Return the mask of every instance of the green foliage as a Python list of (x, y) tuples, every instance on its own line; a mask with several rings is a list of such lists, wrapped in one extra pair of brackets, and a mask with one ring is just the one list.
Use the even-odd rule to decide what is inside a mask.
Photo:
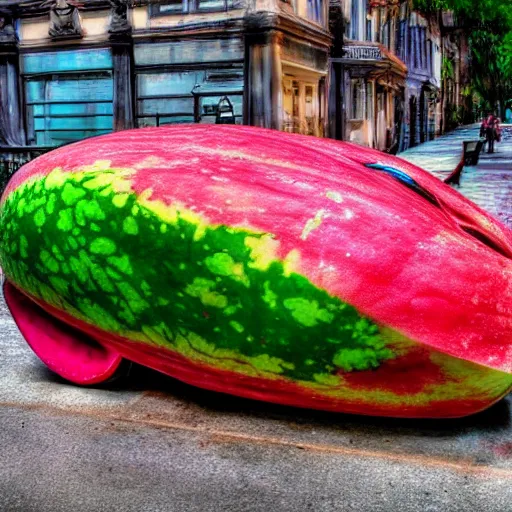
[(425, 13), (433, 13), (439, 10), (445, 10), (450, 8), (448, 4), (450, 0), (414, 0), (414, 7), (418, 10)]
[(502, 111), (506, 101), (512, 96), (512, 83), (510, 49), (505, 46), (507, 38), (502, 34), (493, 33), (487, 30), (474, 30), (470, 36), (470, 43), (472, 51), (472, 78), (474, 89), (482, 99), (486, 103), (493, 109), (498, 104)]
[(441, 76), (443, 80), (449, 79), (450, 78), (454, 79), (454, 67), (452, 61), (445, 57), (443, 57), (441, 72)]
[[(476, 94), (480, 99), (479, 103), (486, 108), (494, 109), (498, 107), (502, 112), (507, 103), (512, 97), (512, 9), (509, 0), (414, 0), (414, 8), (426, 13), (433, 13), (440, 10), (450, 10), (454, 12), (458, 25), (468, 36), (471, 54), (471, 65), (470, 70), (471, 76), (470, 94)], [(453, 71), (446, 62), (443, 62), (442, 74), (444, 79), (451, 78)]]

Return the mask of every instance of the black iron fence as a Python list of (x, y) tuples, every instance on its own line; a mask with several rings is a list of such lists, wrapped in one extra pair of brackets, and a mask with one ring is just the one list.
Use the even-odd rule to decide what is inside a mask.
[(51, 147), (20, 147), (0, 146), (0, 194), (4, 190), (11, 176), (22, 166), (38, 156), (52, 149)]

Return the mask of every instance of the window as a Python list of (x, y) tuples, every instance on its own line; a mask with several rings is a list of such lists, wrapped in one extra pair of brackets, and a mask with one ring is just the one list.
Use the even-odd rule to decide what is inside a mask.
[(350, 39), (354, 40), (358, 40), (358, 30), (359, 10), (360, 6), (359, 4), (359, 0), (352, 0), (351, 4), (350, 27)]
[(225, 11), (235, 7), (235, 0), (166, 0), (165, 2), (154, 4), (150, 4), (150, 16), (160, 16), (176, 14), (183, 14), (199, 12)]
[(352, 0), (351, 7), (351, 13), (349, 37), (353, 40), (372, 40), (372, 24), (371, 17), (368, 16), (368, 0)]
[(365, 87), (365, 81), (362, 79), (351, 79), (351, 103), (352, 101), (351, 110), (351, 119), (357, 120), (361, 120), (365, 118), (365, 98), (366, 94)]
[(382, 32), (381, 41), (384, 46), (388, 49), (390, 49), (390, 43), (391, 45), (390, 38), (390, 22), (388, 19), (382, 26)]
[(26, 111), (27, 137), (29, 145), (48, 146), (56, 146), (88, 137), (110, 132), (113, 128), (113, 87), (111, 54), (108, 49), (94, 50), (64, 51), (56, 52), (31, 54), (23, 57), (22, 63)]
[(389, 48), (396, 56), (397, 54), (397, 28), (399, 24), (399, 23), (396, 17), (392, 17), (390, 21), (389, 34)]
[(396, 50), (397, 54), (402, 60), (406, 60), (406, 47), (405, 47), (407, 27), (407, 21), (400, 21), (397, 25), (397, 40), (396, 45), (397, 49)]
[(314, 87), (311, 85), (305, 85), (305, 114), (306, 128), (307, 134), (315, 134), (315, 123), (317, 122), (316, 113), (317, 102), (315, 101), (314, 92)]
[(411, 37), (412, 55), (413, 59), (412, 60), (414, 68), (420, 68), (420, 59), (419, 42), (418, 38), (419, 28), (414, 26), (411, 30)]
[(221, 99), (226, 96), (233, 107), (236, 124), (242, 124), (243, 116), (243, 68), (238, 68), (219, 69), (201, 69), (182, 71), (140, 71), (137, 75), (137, 118), (139, 127), (148, 126), (158, 126), (166, 124), (199, 122), (212, 124), (216, 122), (217, 116), (217, 108)]
[(373, 41), (373, 23), (371, 15), (367, 15), (366, 22), (366, 41)]
[(319, 24), (324, 25), (324, 11), (323, 0), (307, 0), (307, 18)]
[(150, 126), (157, 126), (170, 123), (186, 123), (194, 121), (194, 100), (191, 92), (197, 82), (202, 79), (203, 72), (197, 71), (186, 71), (184, 72), (150, 73), (140, 73), (137, 77), (137, 114), (139, 127)]
[(378, 43), (379, 42), (389, 49), (390, 49), (391, 39), (391, 18), (390, 14), (387, 9), (382, 9), (382, 7), (379, 11), (379, 24), (380, 30)]
[(319, 93), (320, 82), (303, 81), (303, 79), (283, 78), (283, 108), (284, 112), (283, 123), (283, 130), (290, 133), (298, 133), (319, 136), (320, 132), (321, 119)]
[(370, 120), (373, 119), (374, 115), (374, 83), (370, 81), (369, 80), (366, 84), (366, 119)]
[(427, 69), (430, 76), (431, 74), (432, 76), (434, 67), (433, 66), (433, 44), (432, 42), (429, 38), (427, 41)]
[(427, 39), (426, 28), (422, 26), (421, 31), (421, 67), (424, 71), (428, 69), (427, 58)]
[(156, 14), (163, 14), (182, 13), (185, 2), (181, 0), (175, 0), (173, 1), (169, 1), (164, 4), (156, 5), (151, 5), (152, 10), (157, 10)]

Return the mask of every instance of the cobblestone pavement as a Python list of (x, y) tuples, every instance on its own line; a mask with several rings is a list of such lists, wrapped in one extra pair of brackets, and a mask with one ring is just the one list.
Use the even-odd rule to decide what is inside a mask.
[(414, 147), (397, 155), (430, 172), (443, 181), (446, 177), (447, 178), (461, 160), (463, 141), (468, 140), (478, 139), (479, 129), (477, 125), (463, 127), (458, 129), (434, 140)]
[(495, 216), (512, 229), (512, 127), (506, 127), (502, 142), (496, 145), (496, 152), (492, 154), (483, 153), (477, 167), (468, 167), (463, 171), (461, 179), (460, 190), (464, 195)]
[[(469, 166), (464, 168), (458, 190), (464, 195), (507, 225), (512, 229), (512, 126), (508, 125), (503, 128), (502, 142), (496, 145), (496, 152), (492, 154), (482, 153), (478, 166)], [(467, 140), (477, 140), (479, 136), (479, 125), (474, 125), (461, 128), (440, 138), (409, 150), (398, 156), (424, 168), (441, 179), (445, 179), (456, 166), (460, 160), (462, 153), (462, 141)]]
[[(510, 396), (485, 412), (466, 419), (444, 421), (380, 419), (314, 412), (275, 406), (198, 390), (136, 365), (126, 379), (104, 388), (80, 388), (67, 384), (48, 371), (23, 341), (0, 295), (0, 507), (1, 512), (94, 512), (109, 511), (158, 512), (334, 511), (375, 512), (510, 512), (512, 500), (512, 409)], [(459, 190), (509, 223), (510, 217), (501, 213), (509, 208), (508, 147), (505, 142), (494, 157), (483, 156), (480, 167), (466, 170)], [(463, 139), (474, 134), (471, 127), (408, 153), (429, 163), (431, 172), (442, 174), (450, 171), (458, 160)]]

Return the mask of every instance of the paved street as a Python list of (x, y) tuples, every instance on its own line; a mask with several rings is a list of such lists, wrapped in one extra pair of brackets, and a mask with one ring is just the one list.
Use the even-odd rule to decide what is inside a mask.
[[(466, 167), (463, 171), (460, 184), (457, 188), (460, 192), (507, 225), (512, 229), (512, 125), (504, 125), (502, 142), (496, 145), (496, 152), (492, 154), (482, 153), (478, 166)], [(434, 141), (418, 146), (398, 155), (413, 163), (422, 167), (441, 179), (445, 179), (455, 168), (459, 162), (462, 155), (462, 144), (464, 140), (479, 140), (479, 125), (460, 128), (449, 134)]]
[[(488, 411), (467, 419), (444, 421), (407, 421), (311, 412), (263, 404), (201, 391), (140, 367), (134, 367), (130, 376), (113, 386), (101, 389), (74, 387), (63, 382), (48, 371), (24, 343), (1, 300), (0, 315), (0, 510), (29, 512), (134, 511), (313, 511), (430, 512), (441, 511), (510, 512), (512, 500), (512, 419), (510, 398), (501, 401)], [(479, 166), (464, 171), (460, 191), (511, 225), (512, 143), (509, 139), (492, 159), (484, 155)], [(454, 168), (460, 156), (462, 140), (475, 133), (472, 127), (406, 153), (406, 158), (419, 162), (440, 176)]]

